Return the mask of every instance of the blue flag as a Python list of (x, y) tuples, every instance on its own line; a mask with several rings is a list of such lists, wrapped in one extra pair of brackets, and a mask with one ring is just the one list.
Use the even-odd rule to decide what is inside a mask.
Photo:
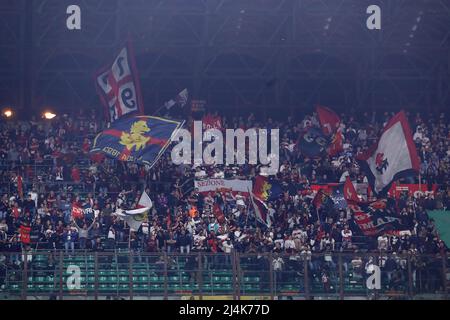
[(255, 185), (253, 189), (253, 192), (256, 196), (264, 201), (270, 201), (277, 200), (283, 193), (282, 187), (280, 183), (274, 180), (270, 180), (264, 176), (258, 176), (255, 180)]
[(312, 158), (320, 157), (327, 149), (329, 144), (328, 140), (325, 136), (322, 131), (315, 127), (311, 127), (305, 132), (298, 142), (298, 146), (302, 154), (307, 157)]
[(102, 152), (107, 156), (122, 161), (139, 163), (148, 165), (152, 167), (165, 151), (169, 145), (171, 137), (184, 123), (151, 116), (134, 116), (132, 117), (117, 120), (110, 128), (103, 131), (95, 138), (93, 148), (90, 152)]

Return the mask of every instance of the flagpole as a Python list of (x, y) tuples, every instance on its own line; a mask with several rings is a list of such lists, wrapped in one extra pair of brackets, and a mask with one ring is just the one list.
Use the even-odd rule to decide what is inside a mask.
[(422, 188), (421, 177), (421, 173), (419, 170), (419, 188), (421, 194), (422, 192)]
[[(249, 188), (247, 188), (249, 193), (251, 202), (254, 208), (254, 206), (253, 197), (251, 192)], [(250, 214), (250, 210), (249, 209), (251, 208), (248, 208), (247, 213), (246, 222), (245, 226), (246, 225), (247, 228), (249, 215)]]
[(158, 114), (162, 109), (166, 107), (167, 106), (163, 105), (157, 109), (154, 114), (156, 115), (154, 116), (158, 116)]
[(319, 224), (321, 225), (321, 222), (318, 208), (316, 208), (316, 212)]
[(131, 251), (131, 226), (129, 226), (129, 232), (128, 247), (129, 251)]

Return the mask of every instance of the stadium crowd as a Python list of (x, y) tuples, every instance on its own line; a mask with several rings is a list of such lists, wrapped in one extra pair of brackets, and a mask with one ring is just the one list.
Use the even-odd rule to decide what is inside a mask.
[[(123, 243), (137, 251), (154, 252), (185, 252), (200, 251), (229, 253), (234, 250), (247, 253), (266, 252), (309, 255), (313, 253), (337, 251), (353, 253), (363, 251), (375, 251), (443, 254), (447, 249), (437, 233), (434, 223), (427, 215), (427, 210), (448, 208), (450, 204), (449, 182), (450, 162), (450, 122), (445, 114), (408, 114), (418, 152), (421, 159), (421, 184), (439, 184), (437, 194), (417, 197), (404, 193), (397, 202), (396, 213), (411, 235), (365, 237), (354, 222), (350, 210), (325, 209), (317, 212), (312, 203), (311, 185), (345, 181), (346, 176), (357, 182), (367, 182), (354, 157), (373, 143), (392, 113), (341, 114), (341, 127), (344, 137), (344, 151), (335, 157), (323, 156), (316, 159), (305, 158), (295, 144), (306, 127), (319, 125), (315, 113), (298, 120), (291, 116), (282, 122), (273, 118), (259, 119), (254, 115), (230, 117), (222, 115), (222, 127), (227, 128), (280, 128), (280, 169), (275, 179), (281, 183), (284, 193), (280, 198), (268, 203), (272, 224), (269, 228), (255, 220), (250, 201), (240, 194), (234, 195), (229, 192), (218, 192), (202, 195), (193, 189), (193, 179), (221, 178), (253, 179), (259, 174), (260, 166), (176, 166), (170, 162), (170, 151), (166, 153), (153, 168), (120, 162), (89, 153), (94, 137), (105, 126), (94, 113), (80, 111), (75, 114), (58, 117), (50, 121), (37, 120), (25, 121), (2, 121), (0, 127), (1, 194), (0, 209), (0, 252), (11, 252), (12, 261), (21, 261), (21, 250), (48, 249), (62, 249), (73, 252), (75, 248), (98, 251), (111, 249)], [(114, 215), (116, 208), (134, 208), (144, 187), (155, 204), (138, 232), (130, 232), (125, 223)], [(93, 220), (72, 220), (71, 209), (73, 202), (82, 206), (88, 204), (101, 213)], [(213, 204), (220, 204), (227, 221), (221, 225), (212, 212)], [(411, 177), (405, 182), (418, 183), (418, 177)], [(273, 265), (283, 267), (277, 259)], [(18, 191), (23, 182), (23, 193)]]

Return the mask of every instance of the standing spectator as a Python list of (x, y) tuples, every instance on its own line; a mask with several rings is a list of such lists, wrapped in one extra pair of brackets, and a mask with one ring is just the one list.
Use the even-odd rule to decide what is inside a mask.
[(278, 254), (279, 253), (275, 253), (274, 256), (274, 258), (272, 262), (273, 271), (275, 272), (275, 277), (277, 284), (278, 284), (282, 283), (283, 279), (284, 261)]
[(348, 225), (345, 225), (345, 226), (341, 233), (342, 237), (342, 246), (344, 249), (349, 248), (351, 247), (352, 241), (352, 236), (353, 234)]
[(87, 249), (86, 248), (86, 244), (89, 237), (89, 233), (94, 224), (95, 222), (96, 224), (96, 218), (94, 218), (94, 220), (90, 226), (88, 228), (87, 223), (83, 223), (83, 227), (79, 227), (76, 221), (76, 219), (73, 220), (75, 226), (78, 231), (79, 244), (79, 248), (83, 250)]
[(108, 241), (107, 245), (108, 249), (115, 249), (116, 239), (116, 232), (113, 226), (112, 226), (109, 228), (107, 240)]
[(65, 252), (67, 255), (70, 248), (72, 254), (75, 254), (75, 243), (77, 240), (77, 232), (72, 229), (71, 227), (67, 226), (64, 231), (63, 234), (62, 239), (64, 243)]
[(181, 233), (177, 238), (179, 248), (180, 246), (180, 251), (182, 254), (185, 253), (189, 254), (190, 252), (192, 241), (190, 234), (186, 232), (187, 231), (183, 229), (181, 232)]

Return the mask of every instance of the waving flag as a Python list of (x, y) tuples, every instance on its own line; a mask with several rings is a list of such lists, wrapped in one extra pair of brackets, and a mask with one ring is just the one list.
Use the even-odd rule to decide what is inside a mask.
[(339, 117), (335, 112), (328, 108), (317, 105), (316, 109), (322, 129), (324, 135), (331, 138), (331, 142), (327, 151), (331, 157), (338, 155), (343, 150), (343, 136), (340, 130), (340, 125), (341, 121)]
[(131, 210), (125, 210), (119, 209), (116, 211), (116, 215), (127, 223), (132, 231), (138, 231), (141, 225), (148, 216), (148, 211), (153, 207), (153, 203), (147, 193), (144, 191), (142, 194), (140, 199), (135, 209)]
[(78, 204), (73, 204), (72, 206), (72, 210), (71, 214), (74, 219), (85, 219), (92, 220), (98, 216), (99, 212), (99, 210), (94, 210), (89, 204), (85, 204), (82, 206), (76, 205)]
[(356, 203), (360, 201), (356, 190), (353, 184), (348, 176), (347, 175), (346, 181), (344, 185), (344, 197), (348, 203), (349, 201)]
[(219, 205), (216, 203), (213, 207), (213, 211), (214, 215), (217, 219), (217, 221), (221, 224), (225, 222), (225, 217), (223, 212)]
[(135, 61), (133, 55), (133, 50), (130, 41), (126, 46), (122, 48), (119, 54), (115, 59), (112, 64), (104, 68), (95, 75), (95, 80), (97, 91), (105, 108), (105, 113), (108, 119), (111, 123), (128, 114), (135, 113), (143, 114), (144, 108), (140, 88), (140, 84)]
[(122, 161), (139, 163), (149, 165), (151, 168), (169, 146), (171, 138), (184, 123), (156, 117), (146, 116), (135, 116), (121, 119), (117, 121), (108, 129), (99, 134), (94, 141), (92, 152), (102, 152), (107, 156)]
[(322, 207), (329, 208), (334, 206), (334, 202), (329, 193), (322, 189), (319, 189), (314, 198), (312, 203), (316, 209), (320, 209)]
[(365, 236), (375, 236), (388, 233), (395, 233), (408, 228), (402, 226), (400, 219), (392, 215), (393, 214), (386, 209), (386, 206), (380, 206), (378, 201), (371, 204), (364, 204), (360, 203), (358, 204), (349, 202), (349, 206), (353, 213), (353, 218)]
[(93, 210), (95, 209), (90, 206), (92, 205), (86, 204), (82, 207), (82, 208), (84, 216), (85, 219), (92, 220), (99, 215), (99, 210)]
[(189, 93), (187, 89), (185, 89), (179, 93), (175, 98), (168, 101), (163, 105), (169, 110), (170, 109), (177, 104), (183, 107), (185, 106), (189, 98)]
[(145, 190), (142, 194), (137, 206), (138, 209), (143, 208), (147, 208), (151, 209), (153, 206), (152, 200), (150, 198), (148, 194), (147, 194)]
[(392, 182), (402, 177), (413, 174), (419, 171), (420, 164), (413, 138), (405, 113), (402, 111), (393, 117), (387, 124), (382, 133), (377, 143), (357, 159), (368, 178), (372, 190), (377, 194), (386, 194), (388, 191)]
[(318, 128), (312, 127), (305, 132), (298, 142), (298, 146), (304, 156), (312, 158), (319, 157), (321, 156), (323, 152), (327, 149), (329, 143), (327, 139), (322, 132)]
[(84, 212), (82, 208), (75, 204), (73, 204), (72, 207), (72, 217), (75, 219), (83, 219), (84, 217)]
[(269, 181), (268, 177), (262, 176), (258, 176), (255, 181), (255, 185), (253, 189), (253, 192), (256, 196), (264, 201), (272, 201), (277, 199), (281, 196), (283, 192), (282, 189), (281, 184), (275, 181)]
[(332, 157), (336, 156), (344, 150), (343, 148), (343, 144), (344, 138), (342, 133), (339, 128), (339, 130), (337, 132), (332, 135), (331, 142), (329, 147), (327, 150), (329, 155)]
[(120, 218), (126, 222), (132, 231), (138, 231), (140, 227), (144, 221), (148, 216), (148, 212), (151, 208), (138, 208), (140, 209), (129, 210), (123, 211), (125, 210), (119, 209), (117, 210), (115, 214)]
[(335, 133), (338, 129), (340, 125), (340, 119), (338, 115), (333, 111), (330, 109), (326, 107), (321, 106), (317, 105), (316, 109), (322, 129), (323, 133), (327, 136), (329, 136)]
[(260, 199), (254, 196), (252, 192), (250, 192), (250, 196), (254, 211), (257, 219), (268, 227), (270, 228), (271, 224), (271, 220), (269, 215), (269, 211), (267, 205)]

